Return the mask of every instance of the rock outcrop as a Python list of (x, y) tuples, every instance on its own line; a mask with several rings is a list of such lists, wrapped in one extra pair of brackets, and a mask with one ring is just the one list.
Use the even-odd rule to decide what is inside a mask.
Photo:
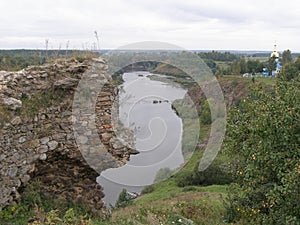
[[(112, 167), (123, 165), (129, 158), (130, 154), (136, 154), (133, 150), (120, 144), (111, 122), (111, 107), (117, 96), (117, 92), (106, 72), (108, 67), (101, 59), (79, 62), (75, 60), (61, 61), (37, 67), (30, 67), (18, 72), (0, 72), (0, 115), (3, 115), (0, 122), (0, 209), (12, 204), (19, 200), (22, 188), (32, 181), (39, 181), (40, 187), (44, 194), (90, 206), (93, 210), (100, 211), (104, 208), (101, 200), (104, 196), (100, 185), (96, 183), (96, 178), (102, 170)], [(98, 96), (96, 107), (96, 117), (95, 121), (99, 136), (107, 153), (111, 158), (111, 162), (105, 162), (104, 166), (99, 165), (99, 170), (95, 171), (88, 163), (78, 148), (73, 130), (72, 119), (72, 108), (74, 93), (81, 78), (86, 73), (92, 73), (107, 81)], [(126, 133), (124, 138), (131, 138), (131, 132)], [(101, 159), (97, 159), (98, 164), (102, 163)]]

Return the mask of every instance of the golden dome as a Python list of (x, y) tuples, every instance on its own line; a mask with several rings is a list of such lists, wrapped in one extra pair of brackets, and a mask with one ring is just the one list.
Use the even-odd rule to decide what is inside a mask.
[(273, 52), (272, 52), (270, 57), (273, 58), (271, 57), (279, 58), (279, 53), (277, 52), (276, 45), (274, 45), (274, 49)]

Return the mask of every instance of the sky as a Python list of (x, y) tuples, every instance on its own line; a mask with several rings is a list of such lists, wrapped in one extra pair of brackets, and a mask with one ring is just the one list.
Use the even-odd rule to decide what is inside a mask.
[(32, 49), (46, 49), (46, 40), (48, 40), (48, 49), (68, 48), (73, 49), (92, 49), (96, 42), (95, 31), (97, 31), (100, 49), (116, 49), (122, 46), (136, 42), (147, 41), (158, 41), (170, 43), (189, 50), (201, 49), (206, 50), (264, 50), (271, 51), (276, 40), (279, 52), (289, 48), (292, 52), (300, 52), (300, 9), (298, 0), (249, 0), (245, 1), (240, 0), (140, 0), (27, 0), (0, 0), (0, 49), (17, 49), (21, 48)]

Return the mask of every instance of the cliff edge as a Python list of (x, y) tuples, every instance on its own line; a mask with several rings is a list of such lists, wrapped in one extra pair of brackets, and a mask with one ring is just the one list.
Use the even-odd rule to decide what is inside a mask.
[[(97, 211), (101, 211), (105, 205), (101, 200), (104, 196), (101, 186), (96, 183), (96, 178), (104, 169), (121, 166), (129, 159), (130, 154), (137, 153), (128, 147), (122, 146), (115, 133), (111, 120), (111, 110), (113, 102), (117, 100), (117, 90), (107, 73), (107, 64), (101, 59), (95, 59), (80, 61), (74, 60), (60, 60), (41, 66), (29, 67), (21, 71), (15, 72), (0, 71), (0, 197), (0, 209), (13, 204), (20, 199), (23, 187), (34, 181), (38, 181), (41, 189), (44, 194), (58, 198), (86, 205)], [(97, 97), (95, 112), (96, 118), (91, 118), (95, 123), (101, 141), (107, 158), (97, 158), (97, 151), (89, 157), (94, 157), (96, 168), (91, 168), (79, 148), (73, 131), (72, 114), (73, 99), (78, 83), (84, 74), (92, 74), (105, 82)], [(131, 139), (130, 132), (126, 132), (128, 136), (123, 138)], [(90, 126), (88, 122), (81, 126)]]

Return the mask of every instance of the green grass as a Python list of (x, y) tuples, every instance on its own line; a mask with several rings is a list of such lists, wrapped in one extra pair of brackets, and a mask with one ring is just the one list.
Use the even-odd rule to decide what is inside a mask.
[(187, 193), (183, 196), (176, 196), (171, 199), (162, 201), (154, 202), (147, 204), (134, 205), (124, 209), (117, 210), (112, 216), (108, 224), (149, 224), (153, 225), (160, 224), (223, 224), (223, 218), (222, 216), (224, 212), (220, 198), (217, 194), (195, 193)]
[(260, 78), (255, 78), (255, 80), (268, 85), (275, 85), (277, 79), (275, 78), (271, 78), (264, 77)]
[[(222, 77), (222, 79), (242, 81), (241, 80), (247, 84), (250, 85), (252, 84), (252, 79), (250, 78), (244, 78), (240, 76), (234, 75), (226, 75)], [(263, 83), (267, 85), (273, 85), (275, 84), (277, 79), (275, 78), (261, 77), (257, 77), (259, 78), (255, 78), (256, 83), (257, 81)]]
[(177, 224), (224, 224), (223, 221), (225, 210), (223, 203), (223, 199), (226, 195), (226, 190), (227, 186), (223, 185), (214, 185), (205, 187), (195, 186), (191, 186), (187, 188), (180, 188), (176, 186), (175, 180), (173, 178), (153, 185), (154, 187), (154, 192), (142, 196), (135, 200), (131, 206), (115, 210), (106, 224)]

